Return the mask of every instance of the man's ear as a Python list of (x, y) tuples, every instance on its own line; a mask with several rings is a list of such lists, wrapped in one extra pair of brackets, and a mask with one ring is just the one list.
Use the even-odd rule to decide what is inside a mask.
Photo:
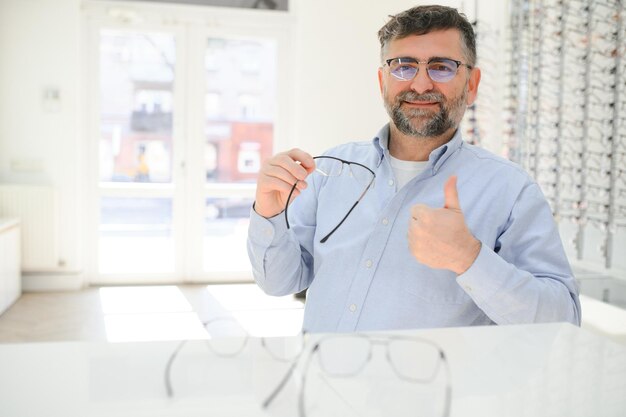
[(469, 106), (474, 103), (477, 97), (478, 89), (481, 77), (481, 72), (479, 68), (475, 67), (471, 71), (468, 82), (468, 91), (466, 103), (468, 107)]
[(382, 97), (383, 93), (383, 71), (382, 67), (379, 67), (378, 70), (378, 75), (379, 87), (381, 95)]

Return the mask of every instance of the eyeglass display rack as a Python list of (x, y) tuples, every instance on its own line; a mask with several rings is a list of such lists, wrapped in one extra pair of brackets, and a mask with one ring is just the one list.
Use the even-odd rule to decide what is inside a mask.
[(511, 159), (519, 163), (535, 177), (549, 201), (570, 255), (585, 265), (600, 265), (604, 271), (626, 272), (626, 257), (620, 256), (626, 244), (626, 65), (625, 59), (626, 21), (624, 2), (619, 0), (511, 0), (508, 45), (507, 96), (505, 100), (505, 153)]
[(497, 99), (499, 95), (499, 80), (498, 73), (499, 69), (498, 50), (498, 45), (500, 38), (500, 31), (489, 21), (479, 14), (479, 1), (475, 1), (471, 11), (474, 17), (472, 24), (476, 36), (477, 58), (476, 65), (480, 67), (482, 74), (479, 93), (476, 100), (467, 110), (463, 120), (462, 128), (464, 140), (471, 144), (484, 146), (488, 148), (493, 147), (499, 140), (494, 129), (492, 128), (499, 111)]

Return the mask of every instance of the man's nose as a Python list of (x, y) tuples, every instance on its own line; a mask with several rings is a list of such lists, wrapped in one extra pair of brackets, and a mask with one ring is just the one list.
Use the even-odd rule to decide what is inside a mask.
[(424, 65), (419, 65), (418, 71), (416, 75), (411, 82), (410, 88), (417, 93), (420, 94), (430, 91), (434, 88), (433, 82), (430, 78)]

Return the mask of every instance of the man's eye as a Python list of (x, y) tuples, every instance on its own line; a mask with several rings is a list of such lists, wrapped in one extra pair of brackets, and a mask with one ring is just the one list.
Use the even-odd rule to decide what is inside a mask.
[(453, 68), (452, 68), (444, 63), (433, 63), (429, 65), (429, 69), (441, 72), (452, 72), (454, 71)]
[(401, 72), (408, 71), (409, 71), (413, 69), (413, 66), (412, 66), (408, 64), (402, 64), (397, 67), (397, 71), (403, 71)]

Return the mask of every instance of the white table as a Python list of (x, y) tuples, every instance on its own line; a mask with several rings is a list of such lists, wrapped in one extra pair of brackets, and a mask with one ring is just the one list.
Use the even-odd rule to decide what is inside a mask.
[[(66, 342), (60, 343), (0, 344), (0, 416), (14, 417), (31, 416), (246, 416), (297, 416), (298, 375), (297, 371), (267, 411), (259, 405), (289, 368), (289, 364), (275, 361), (261, 348), (260, 339), (249, 339), (245, 349), (234, 358), (219, 357), (207, 349), (203, 341), (187, 342), (172, 366), (171, 379), (175, 394), (173, 398), (167, 397), (164, 381), (164, 369), (170, 355), (176, 348), (179, 342), (105, 343)], [(568, 324), (552, 324), (456, 328), (411, 331), (397, 333), (432, 340), (444, 349), (450, 365), (452, 393), (451, 416), (541, 417), (546, 416), (626, 416), (626, 347)], [(383, 353), (374, 350), (375, 356), (361, 376), (351, 381), (339, 381), (333, 389), (327, 380), (313, 378), (309, 384), (307, 417), (316, 415), (350, 415), (349, 407), (342, 403), (341, 395), (363, 394), (371, 406), (355, 405), (370, 410), (364, 415), (417, 415), (415, 400), (423, 394), (401, 396), (407, 386), (395, 385), (394, 375), (387, 368)], [(393, 412), (375, 409), (377, 403), (383, 404), (390, 394), (396, 395)], [(322, 335), (309, 335), (308, 346)]]

